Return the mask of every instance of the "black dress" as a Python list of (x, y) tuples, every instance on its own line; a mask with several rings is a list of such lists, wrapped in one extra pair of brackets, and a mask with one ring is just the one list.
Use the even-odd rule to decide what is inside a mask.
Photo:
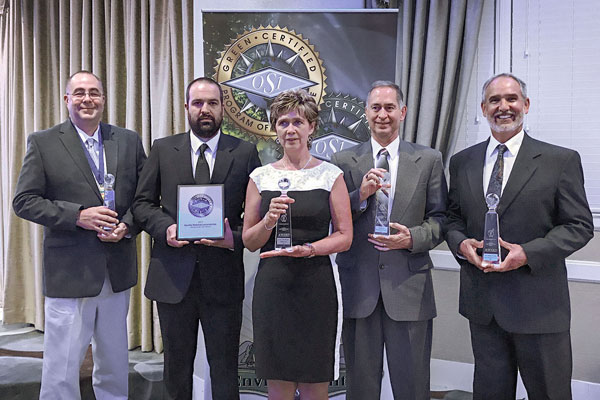
[[(261, 259), (255, 281), (252, 310), (256, 372), (258, 378), (308, 383), (325, 382), (337, 378), (339, 361), (338, 349), (341, 326), (340, 287), (337, 275), (333, 270), (329, 256), (318, 256), (311, 258), (277, 257)], [(280, 195), (277, 183), (284, 176), (292, 182), (287, 195), (295, 200), (291, 207), (293, 246), (308, 242), (312, 243), (329, 235), (330, 213), (329, 195), (334, 181), (341, 174), (341, 170), (331, 164), (324, 162), (318, 166), (310, 169), (294, 171), (279, 170), (269, 165), (257, 169), (250, 175), (262, 196), (260, 213), (262, 218), (268, 210), (271, 199)], [(260, 252), (274, 250), (275, 228), (269, 240)]]

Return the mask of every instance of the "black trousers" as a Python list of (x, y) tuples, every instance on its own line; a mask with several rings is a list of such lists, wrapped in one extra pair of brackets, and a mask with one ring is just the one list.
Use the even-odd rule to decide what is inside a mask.
[(571, 390), (572, 358), (570, 332), (566, 332), (542, 334), (522, 334), (507, 332), (500, 327), (494, 319), (489, 325), (470, 323), (472, 345), (475, 363), (473, 391), (473, 400), (514, 400), (516, 395), (517, 372), (519, 371), (530, 400), (552, 399), (561, 400), (568, 400), (572, 399)]
[(198, 330), (200, 321), (204, 337), (207, 357), (210, 369), (212, 395), (214, 400), (239, 400), (238, 377), (238, 353), (242, 314), (242, 301), (231, 304), (220, 304), (208, 301), (202, 294), (197, 264), (188, 292), (179, 304), (157, 303), (164, 348), (164, 381), (168, 399), (192, 400), (194, 358), (196, 353)]

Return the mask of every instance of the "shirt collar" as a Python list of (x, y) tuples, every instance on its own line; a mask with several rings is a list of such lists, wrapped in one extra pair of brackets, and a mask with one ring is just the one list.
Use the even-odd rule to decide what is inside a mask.
[(83, 141), (85, 144), (90, 137), (96, 140), (96, 142), (99, 142), (100, 126), (99, 124), (97, 128), (92, 136), (90, 136), (78, 127), (77, 125), (73, 124), (82, 141)]
[[(395, 159), (398, 154), (400, 139), (398, 135), (392, 142), (385, 147), (389, 154), (390, 160)], [(377, 159), (378, 153), (384, 146), (381, 146), (375, 139), (371, 137), (371, 141), (373, 154), (373, 160)]]
[(219, 139), (221, 134), (220, 129), (215, 136), (206, 141), (204, 141), (199, 138), (190, 130), (190, 140), (192, 149), (195, 154), (203, 143), (206, 143), (211, 153), (213, 153), (216, 151)]
[[(524, 130), (522, 129), (519, 133), (514, 136), (504, 143), (507, 147), (509, 155), (515, 157), (517, 154), (524, 138)], [(492, 157), (497, 151), (497, 146), (501, 143), (491, 134), (490, 138), (486, 153), (486, 158)]]

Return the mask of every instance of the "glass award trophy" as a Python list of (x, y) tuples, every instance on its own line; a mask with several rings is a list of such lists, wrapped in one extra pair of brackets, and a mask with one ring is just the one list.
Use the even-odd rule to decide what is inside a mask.
[(390, 181), (390, 172), (385, 172), (382, 182), (384, 186), (377, 190), (375, 194), (376, 198), (375, 223), (374, 230), (373, 234), (380, 235), (390, 235), (389, 222), (390, 224), (388, 212), (389, 204), (389, 188), (384, 185), (389, 185)]
[(103, 205), (110, 209), (114, 211), (116, 210), (115, 203), (115, 194), (114, 187), (115, 177), (111, 174), (106, 174), (104, 178), (104, 201)]
[[(288, 204), (288, 207), (285, 213), (281, 214), (276, 224), (275, 241), (275, 250), (287, 249), (292, 247), (291, 214), (291, 204)], [(281, 190), (281, 197), (287, 197), (287, 192), (291, 184), (290, 180), (285, 177), (279, 180), (278, 185)]]
[[(103, 185), (104, 193), (103, 205), (112, 210), (116, 211), (114, 185), (115, 179), (114, 175), (110, 174), (105, 174), (104, 181)], [(112, 231), (114, 228), (107, 227), (102, 228), (106, 231)]]
[(499, 239), (499, 222), (498, 215), (496, 211), (496, 208), (499, 202), (499, 198), (497, 194), (491, 193), (486, 196), (486, 202), (488, 207), (488, 211), (485, 216), (484, 234), (483, 241), (483, 260), (484, 264), (490, 264), (493, 266), (498, 266), (501, 262), (501, 257)]

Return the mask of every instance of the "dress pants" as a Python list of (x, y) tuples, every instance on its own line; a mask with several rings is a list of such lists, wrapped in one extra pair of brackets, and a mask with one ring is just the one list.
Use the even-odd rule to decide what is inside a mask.
[(514, 400), (516, 395), (517, 371), (520, 371), (522, 379), (530, 400), (552, 399), (561, 400), (568, 400), (572, 398), (571, 391), (572, 357), (570, 335), (569, 331), (556, 333), (540, 334), (520, 334), (507, 332), (500, 327), (494, 319), (489, 325), (482, 325), (470, 322), (471, 336), (475, 365), (473, 389), (473, 400)]
[(97, 400), (128, 399), (128, 351), (126, 319), (129, 305), (130, 291), (113, 292), (107, 275), (99, 296), (84, 298), (45, 298), (45, 326), (43, 364), (40, 399), (45, 400), (63, 400), (80, 399), (80, 368), (91, 340), (94, 364), (92, 376), (93, 389)]
[(342, 335), (346, 370), (346, 400), (380, 399), (383, 368), (383, 349), (385, 343), (388, 365), (394, 400), (430, 400), (430, 361), (432, 342), (432, 320), (418, 321), (394, 321), (387, 315), (380, 295), (378, 303), (372, 314), (365, 318), (357, 319), (344, 318)]
[(239, 341), (242, 317), (242, 301), (229, 304), (221, 304), (209, 301), (202, 294), (198, 262), (188, 291), (180, 303), (172, 304), (157, 302), (160, 323), (164, 348), (164, 380), (167, 394), (166, 398), (181, 400), (192, 400), (194, 362), (200, 321), (202, 325), (207, 358), (210, 369), (212, 400), (239, 400), (238, 375), (238, 359)]

